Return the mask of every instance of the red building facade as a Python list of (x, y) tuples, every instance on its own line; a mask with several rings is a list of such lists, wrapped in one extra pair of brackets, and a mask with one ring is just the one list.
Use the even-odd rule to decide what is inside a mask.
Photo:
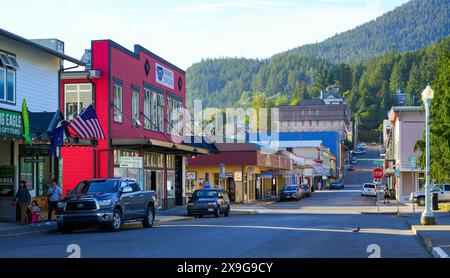
[(167, 208), (185, 203), (184, 182), (185, 156), (194, 152), (199, 154), (203, 151), (182, 143), (183, 124), (176, 126), (176, 120), (182, 120), (183, 114), (176, 109), (185, 107), (185, 72), (157, 55), (136, 44), (133, 52), (110, 40), (98, 40), (91, 43), (91, 49), (86, 51), (85, 57), (88, 64), (85, 71), (67, 71), (62, 74), (60, 89), (61, 110), (67, 120), (71, 120), (81, 109), (93, 104), (106, 138), (99, 141), (95, 148), (87, 142), (70, 143), (61, 148), (63, 185), (65, 190), (72, 189), (81, 181), (86, 179), (124, 176), (136, 178), (143, 189), (157, 191), (161, 208)]

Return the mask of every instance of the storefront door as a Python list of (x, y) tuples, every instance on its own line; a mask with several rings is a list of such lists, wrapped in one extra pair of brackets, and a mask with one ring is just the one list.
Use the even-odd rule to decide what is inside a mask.
[(164, 190), (163, 175), (163, 171), (161, 170), (145, 170), (145, 178), (144, 189), (147, 190), (151, 190), (157, 192), (158, 207), (162, 207), (163, 202), (162, 201), (164, 197)]
[(255, 193), (256, 199), (262, 199), (262, 180), (260, 176), (259, 175), (255, 175), (256, 177), (256, 189)]

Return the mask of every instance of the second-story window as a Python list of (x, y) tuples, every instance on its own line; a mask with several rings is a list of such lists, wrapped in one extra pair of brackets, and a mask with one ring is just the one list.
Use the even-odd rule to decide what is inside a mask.
[(140, 102), (139, 100), (140, 96), (139, 91), (138, 91), (135, 89), (133, 89), (132, 92), (132, 121), (133, 125), (139, 125), (139, 115), (140, 109), (139, 111)]
[(144, 128), (147, 129), (153, 129), (153, 126), (151, 120), (151, 91), (146, 89), (144, 89)]
[(164, 132), (164, 105), (165, 107), (164, 95), (162, 94), (157, 94), (157, 121), (158, 131), (163, 132)]
[(122, 99), (123, 92), (122, 87), (118, 85), (114, 85), (114, 121), (122, 123), (123, 119), (123, 107), (122, 103), (123, 97)]
[(93, 103), (92, 86), (90, 83), (79, 83), (75, 84), (73, 83), (65, 84), (65, 96), (64, 100), (65, 104), (64, 107), (65, 117), (68, 121), (72, 119), (79, 114), (82, 109), (87, 107)]
[(1, 52), (0, 53), (0, 101), (8, 103), (15, 104), (16, 100), (16, 71), (19, 67), (15, 56)]
[(169, 134), (178, 135), (178, 136), (182, 135), (182, 127), (183, 117), (181, 111), (182, 106), (182, 102), (178, 99), (171, 97), (167, 97), (167, 117), (168, 125), (167, 129)]

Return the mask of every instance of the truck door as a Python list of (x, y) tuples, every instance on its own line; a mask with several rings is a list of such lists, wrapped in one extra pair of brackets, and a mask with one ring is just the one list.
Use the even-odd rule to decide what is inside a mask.
[[(132, 213), (131, 203), (133, 199), (133, 192), (128, 192), (130, 193), (122, 193), (120, 197), (122, 205), (123, 213), (123, 219), (126, 220), (130, 219), (130, 215), (131, 216), (133, 212)], [(122, 181), (120, 185), (120, 187), (121, 189), (128, 186), (130, 185), (125, 181)]]
[(131, 182), (129, 183), (133, 190), (132, 195), (133, 193), (133, 197), (131, 203), (133, 217), (134, 219), (143, 218), (145, 213), (146, 208), (144, 203), (144, 199), (145, 200), (143, 191), (141, 191), (139, 185), (135, 182)]
[(444, 185), (444, 195), (442, 200), (447, 202), (450, 201), (450, 186), (449, 184), (445, 184), (447, 185)]

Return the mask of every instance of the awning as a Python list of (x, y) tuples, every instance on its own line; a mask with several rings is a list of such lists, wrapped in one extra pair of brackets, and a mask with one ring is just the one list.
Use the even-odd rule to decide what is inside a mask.
[[(112, 146), (138, 146), (152, 148), (156, 150), (160, 150), (165, 152), (177, 154), (205, 154), (218, 153), (217, 149), (213, 143), (208, 143), (203, 140), (202, 143), (176, 143), (165, 141), (157, 140), (155, 139), (140, 138), (136, 139), (112, 139)], [(190, 142), (195, 142), (194, 140)]]

